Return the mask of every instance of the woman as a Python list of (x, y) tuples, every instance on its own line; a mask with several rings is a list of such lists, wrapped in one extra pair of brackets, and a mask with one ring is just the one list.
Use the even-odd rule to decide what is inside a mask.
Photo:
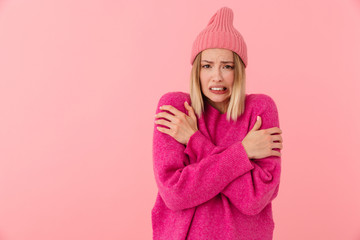
[(264, 94), (245, 94), (245, 69), (247, 65), (247, 54), (246, 45), (241, 35), (233, 26), (233, 12), (229, 7), (223, 7), (213, 15), (207, 26), (197, 37), (193, 45), (191, 57), (192, 70), (191, 75), (190, 94), (179, 92), (168, 92), (160, 98), (155, 118), (153, 145), (154, 175), (159, 191), (152, 212), (153, 239), (201, 240), (206, 239), (232, 240), (237, 239), (272, 239), (274, 226), (271, 201), (277, 196), (280, 182), (282, 141), (276, 105), (272, 98)]

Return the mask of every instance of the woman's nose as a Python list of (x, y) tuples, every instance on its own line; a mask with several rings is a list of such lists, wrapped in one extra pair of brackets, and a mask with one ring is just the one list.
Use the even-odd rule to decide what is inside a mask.
[(220, 69), (218, 68), (214, 68), (213, 75), (214, 80), (215, 80), (219, 81), (223, 79), (222, 77), (222, 73)]

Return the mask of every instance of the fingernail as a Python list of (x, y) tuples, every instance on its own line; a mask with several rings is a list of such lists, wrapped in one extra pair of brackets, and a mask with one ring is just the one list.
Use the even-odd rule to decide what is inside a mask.
[(260, 118), (260, 116), (257, 116), (257, 120), (261, 119)]

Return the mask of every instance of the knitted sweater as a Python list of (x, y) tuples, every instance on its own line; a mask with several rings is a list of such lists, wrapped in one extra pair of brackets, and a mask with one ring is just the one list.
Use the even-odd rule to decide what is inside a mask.
[[(226, 120), (226, 113), (222, 113), (205, 101), (203, 114), (199, 119), (197, 115), (198, 129), (190, 138), (187, 145), (181, 144), (169, 135), (156, 129), (157, 126), (166, 127), (159, 124), (154, 124), (153, 143), (153, 168), (158, 191), (157, 197), (151, 214), (153, 233), (153, 239), (158, 240), (239, 240), (268, 240), (272, 238), (275, 225), (273, 219), (271, 201), (277, 196), (280, 182), (281, 162), (281, 157), (271, 156), (260, 159), (249, 159), (241, 142), (255, 124), (257, 116), (261, 116), (262, 122), (260, 129), (279, 127), (278, 111), (274, 101), (266, 94), (246, 94), (245, 103), (245, 111), (236, 122)], [(184, 104), (185, 100), (191, 105), (190, 94), (182, 92), (168, 92), (160, 98), (156, 112), (160, 112), (159, 107), (163, 105), (170, 105), (187, 114)]]

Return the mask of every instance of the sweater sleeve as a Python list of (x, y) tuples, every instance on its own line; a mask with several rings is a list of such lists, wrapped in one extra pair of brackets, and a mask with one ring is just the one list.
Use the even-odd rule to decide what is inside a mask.
[[(259, 213), (277, 196), (280, 184), (281, 162), (281, 157), (277, 156), (269, 156), (261, 159), (253, 159), (252, 161), (254, 168), (250, 171), (238, 177), (227, 186), (222, 192), (226, 196), (229, 198), (230, 202), (236, 206), (242, 213), (249, 215), (255, 215)], [(265, 129), (275, 127), (279, 127), (279, 120), (277, 107), (273, 99), (266, 95), (262, 94), (265, 97), (259, 101), (260, 106), (258, 106), (256, 113), (252, 115), (251, 124), (249, 129), (252, 129), (255, 124), (257, 115), (261, 116), (262, 122), (260, 129)], [(276, 151), (280, 151), (280, 149), (273, 149)]]
[[(281, 166), (281, 157), (275, 156), (271, 156), (261, 159), (253, 159), (251, 162), (254, 168), (250, 171), (240, 175), (225, 187), (221, 192), (221, 193), (225, 195), (233, 205), (243, 213), (249, 215), (255, 215), (262, 211), (277, 195), (279, 190)], [(256, 106), (252, 114), (251, 121), (251, 125), (249, 129), (252, 129), (256, 121), (256, 117), (259, 115), (263, 121), (260, 129), (265, 129), (275, 127), (279, 127), (279, 121), (277, 108), (274, 101), (269, 96), (261, 94), (262, 98), (257, 101)], [(204, 139), (204, 136), (197, 136), (199, 135), (194, 135), (192, 140), (200, 141), (197, 143), (192, 143), (192, 147), (187, 150), (190, 157), (197, 160), (195, 161), (203, 161), (196, 156), (197, 155), (205, 158), (212, 153), (207, 149), (215, 147), (208, 138)], [(237, 145), (243, 149), (242, 145)], [(280, 149), (276, 149), (275, 150), (280, 151)]]
[[(239, 148), (240, 142), (237, 143), (227, 148), (214, 146), (211, 150), (211, 154), (201, 159), (201, 161), (193, 164), (189, 164), (189, 158), (185, 153), (185, 145), (178, 142), (171, 136), (156, 129), (155, 123), (153, 137), (153, 164), (155, 178), (159, 193), (169, 209), (176, 211), (197, 206), (211, 199), (217, 195), (231, 182), (239, 176), (253, 169), (253, 166), (247, 157), (246, 152)], [(161, 97), (158, 105), (157, 112), (159, 112), (159, 106), (164, 105), (172, 105), (181, 111), (186, 112), (183, 101), (172, 94), (168, 93)], [(204, 137), (198, 130), (192, 136)], [(160, 127), (167, 127), (159, 124)]]

